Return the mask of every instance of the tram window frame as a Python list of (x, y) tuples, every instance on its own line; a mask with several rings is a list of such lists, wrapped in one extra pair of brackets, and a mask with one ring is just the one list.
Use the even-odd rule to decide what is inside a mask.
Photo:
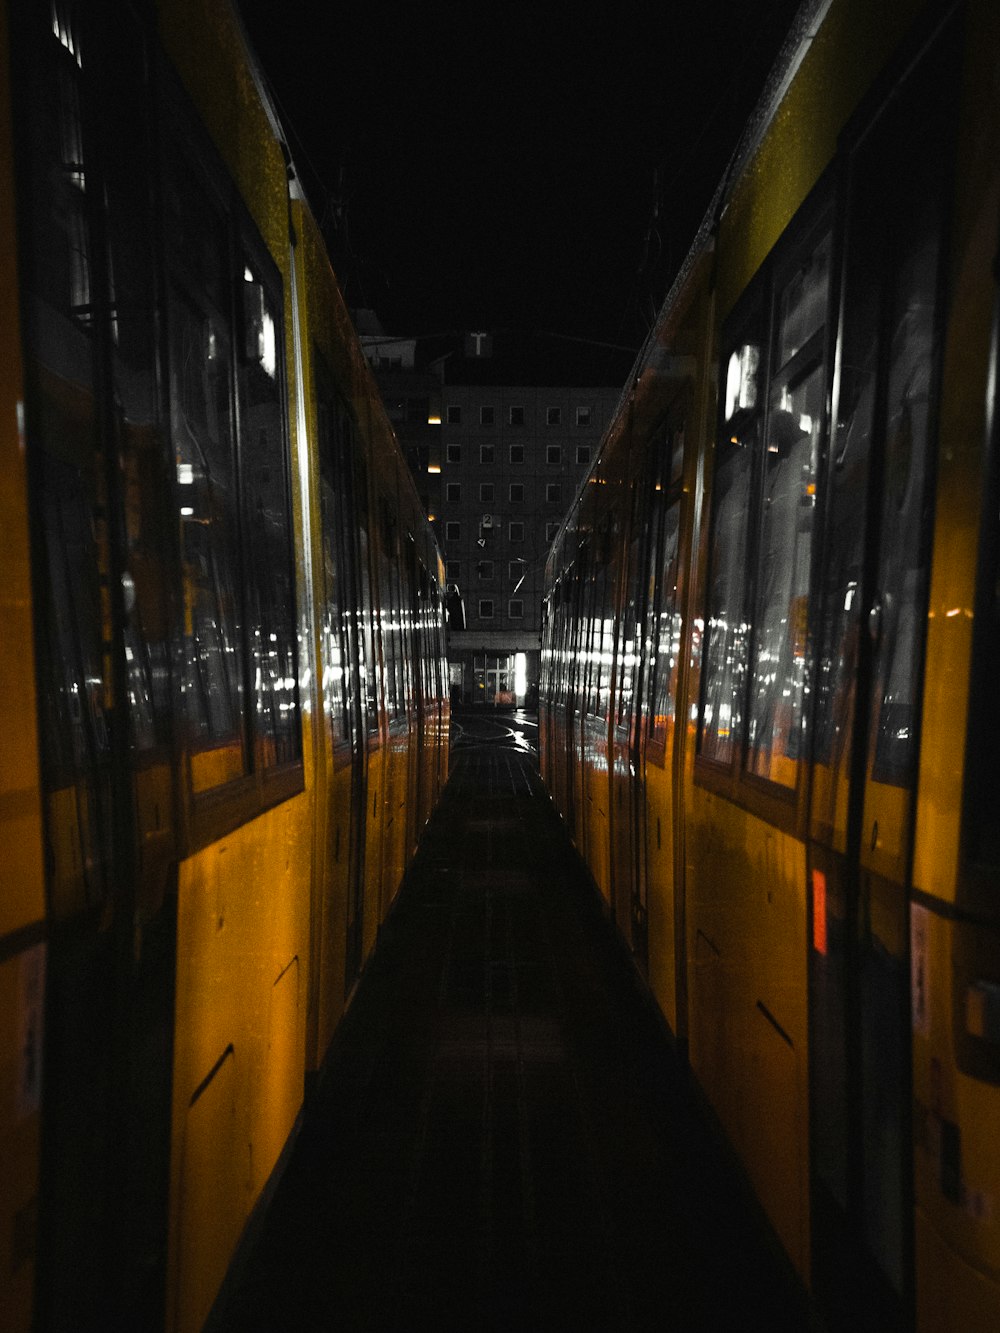
[[(159, 167), (164, 190), (176, 188), (176, 171), (185, 176), (220, 224), (219, 323), (228, 340), (229, 452), (232, 460), (234, 531), (230, 536), (237, 607), (234, 649), (241, 688), (236, 728), (242, 744), (242, 771), (196, 789), (191, 762), (195, 752), (180, 690), (180, 670), (175, 687), (188, 853), (194, 852), (304, 790), (304, 752), (299, 675), (298, 617), (292, 503), (291, 444), (288, 414), (285, 295), (282, 276), (230, 174), (205, 133), (173, 75), (163, 69), (167, 90), (162, 110), (164, 151)], [(290, 660), (294, 719), (289, 730), (293, 745), (293, 756), (269, 762), (265, 736), (256, 716), (253, 635), (265, 627), (250, 623), (253, 604), (260, 606), (268, 599), (263, 587), (249, 590), (255, 487), (245, 473), (250, 461), (245, 437), (253, 359), (264, 354), (253, 303), (242, 289), (248, 272), (253, 274), (263, 310), (269, 310), (273, 322), (274, 370), (278, 409), (278, 446), (271, 466), (279, 470), (284, 502), (269, 515), (283, 529), (290, 637), (283, 650)], [(169, 295), (164, 343), (169, 380), (174, 374), (171, 349), (175, 333), (174, 320), (179, 303), (202, 298), (181, 239), (167, 231), (163, 249), (166, 289)], [(190, 497), (179, 476), (175, 480), (175, 504), (187, 506)], [(169, 418), (171, 448), (177, 441), (176, 405), (171, 395)], [(183, 625), (175, 626), (178, 661), (183, 657)], [(183, 606), (183, 586), (179, 587), (178, 606)]]
[[(717, 429), (717, 453), (709, 528), (708, 561), (704, 595), (695, 776), (697, 784), (715, 791), (787, 832), (800, 833), (804, 827), (808, 767), (805, 743), (814, 663), (810, 637), (818, 550), (822, 532), (821, 485), (828, 443), (828, 396), (840, 276), (833, 262), (835, 243), (832, 187), (825, 177), (792, 221), (733, 310), (723, 329)], [(802, 624), (793, 630), (791, 616), (785, 616), (786, 638), (801, 645), (802, 681), (793, 728), (799, 753), (785, 752), (789, 763), (794, 765), (794, 782), (786, 783), (753, 769), (754, 741), (751, 730), (756, 664), (762, 626), (761, 608), (763, 559), (762, 539), (769, 512), (765, 481), (769, 455), (776, 453), (771, 437), (779, 415), (773, 404), (779, 387), (792, 392), (817, 373), (819, 413), (812, 439), (812, 471), (806, 490), (812, 510), (806, 546), (809, 558)], [(718, 556), (726, 552), (744, 572), (738, 608), (743, 639), (735, 648), (742, 658), (725, 661), (737, 669), (732, 697), (739, 710), (732, 725), (740, 729), (720, 756), (706, 752), (706, 707), (713, 680), (712, 646), (713, 578)], [(783, 332), (781, 300), (796, 272), (825, 246), (828, 273), (821, 322), (799, 349), (782, 356), (778, 346)], [(745, 527), (731, 537), (732, 524), (716, 547), (723, 495), (719, 454), (729, 441), (748, 450)], [(746, 398), (748, 372), (753, 378), (753, 397)]]

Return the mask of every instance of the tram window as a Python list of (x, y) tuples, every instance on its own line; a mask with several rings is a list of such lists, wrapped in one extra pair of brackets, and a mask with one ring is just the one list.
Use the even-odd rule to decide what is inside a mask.
[(240, 390), (239, 456), (244, 508), (244, 581), (253, 688), (255, 762), (262, 768), (298, 759), (302, 747), (297, 705), (295, 599), (289, 495), (285, 463), (284, 404), (279, 337), (281, 326), (277, 298), (249, 258), (245, 260), (243, 280), (244, 347), (238, 375)]
[(700, 753), (705, 757), (727, 764), (738, 751), (743, 735), (743, 697), (747, 666), (749, 628), (745, 613), (747, 524), (752, 463), (758, 431), (758, 421), (751, 419), (738, 429), (728, 422), (725, 427), (730, 435), (718, 445), (710, 554), (709, 591), (705, 633), (705, 663), (700, 742)]
[(168, 247), (171, 434), (176, 466), (176, 499), (181, 538), (184, 636), (181, 669), (191, 789), (197, 795), (245, 776), (300, 761), (301, 733), (297, 692), (296, 621), (283, 371), (284, 344), (280, 279), (251, 223), (236, 205), (212, 194), (172, 134), (165, 181)]
[(679, 667), (682, 622), (679, 601), (679, 551), (680, 503), (675, 501), (667, 510), (663, 518), (663, 546), (656, 578), (656, 593), (648, 632), (652, 657), (651, 705), (649, 731), (651, 745), (665, 747), (668, 734), (674, 723), (677, 672)]
[[(717, 453), (705, 638), (700, 755), (726, 765), (742, 763), (748, 773), (792, 790), (797, 786), (806, 680), (806, 640), (817, 474), (825, 398), (824, 341), (830, 270), (830, 235), (815, 228), (793, 248), (784, 247), (750, 294), (751, 310), (729, 339)], [(772, 309), (771, 333), (767, 337), (763, 310)]]
[(829, 279), (830, 236), (826, 232), (781, 285), (778, 293), (775, 344), (776, 373), (772, 376), (762, 455), (763, 491), (760, 499), (755, 599), (753, 610), (754, 644), (751, 671), (747, 763), (749, 771), (792, 788), (796, 785), (805, 681), (807, 620), (817, 472), (825, 386), (821, 354)]
[(318, 401), (317, 409), (322, 529), (322, 559), (323, 571), (321, 627), (325, 668), (322, 684), (325, 710), (335, 743), (343, 745), (352, 739), (352, 705), (356, 696), (356, 664), (352, 646), (358, 644), (349, 608), (353, 605), (356, 562), (348, 538), (351, 503), (351, 461), (354, 446), (352, 422), (345, 405), (334, 394), (332, 374), (319, 347), (313, 349)]
[[(176, 172), (169, 200), (173, 206), (170, 233), (178, 240), (191, 237), (193, 249), (184, 248), (208, 279), (200, 288), (177, 264), (169, 309), (171, 416), (177, 467), (177, 495), (183, 569), (184, 643), (182, 669), (184, 707), (191, 761), (191, 787), (197, 793), (242, 775), (247, 768), (243, 729), (244, 689), (240, 657), (236, 535), (239, 527), (231, 401), (231, 350), (228, 323), (221, 310), (225, 251), (224, 226), (191, 180)], [(200, 247), (192, 238), (200, 231)]]

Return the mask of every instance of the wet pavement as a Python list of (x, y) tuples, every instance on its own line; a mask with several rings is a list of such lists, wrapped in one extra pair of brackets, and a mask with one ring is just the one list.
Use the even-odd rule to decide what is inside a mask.
[(231, 1333), (270, 1330), (732, 1330), (809, 1328), (804, 1296), (690, 1086), (689, 1078), (612, 932), (537, 775), (535, 718), (520, 714), (455, 717), (451, 780), (339, 1033), (322, 1079), (307, 1105), (302, 1131), (237, 1289), (213, 1327)]

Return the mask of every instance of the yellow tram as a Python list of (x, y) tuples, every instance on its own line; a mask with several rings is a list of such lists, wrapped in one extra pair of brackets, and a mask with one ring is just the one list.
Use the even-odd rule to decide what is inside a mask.
[(993, 696), (1000, 663), (997, 391), (1000, 223), (1000, 13), (992, 2), (813, 0), (803, 5), (760, 103), (635, 367), (599, 456), (555, 542), (548, 567), (541, 714), (544, 775), (554, 800), (785, 1250), (834, 1326), (979, 1331), (1000, 1326), (1000, 813), (992, 771), (998, 734)]
[(448, 733), (442, 562), (351, 325), (315, 221), (298, 186), (274, 109), (229, 0), (0, 5), (0, 253), (5, 315), (0, 371), (4, 757), (0, 772), (3, 890), (0, 894), (0, 1326), (11, 1329), (201, 1328), (294, 1134), (309, 1074), (317, 1071), (446, 776)]

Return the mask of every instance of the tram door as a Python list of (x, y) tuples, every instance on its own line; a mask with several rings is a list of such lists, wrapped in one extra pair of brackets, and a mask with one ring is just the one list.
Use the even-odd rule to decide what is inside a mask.
[(880, 1329), (906, 1325), (912, 1289), (911, 1105), (908, 889), (917, 769), (934, 455), (934, 332), (937, 313), (946, 153), (938, 99), (926, 93), (943, 76), (927, 69), (900, 86), (849, 156), (843, 283), (826, 498), (826, 542), (819, 581), (818, 671), (810, 820), (809, 867), (812, 916), (809, 962), (814, 1251), (816, 1286), (835, 1304), (845, 1291), (860, 1291)]

